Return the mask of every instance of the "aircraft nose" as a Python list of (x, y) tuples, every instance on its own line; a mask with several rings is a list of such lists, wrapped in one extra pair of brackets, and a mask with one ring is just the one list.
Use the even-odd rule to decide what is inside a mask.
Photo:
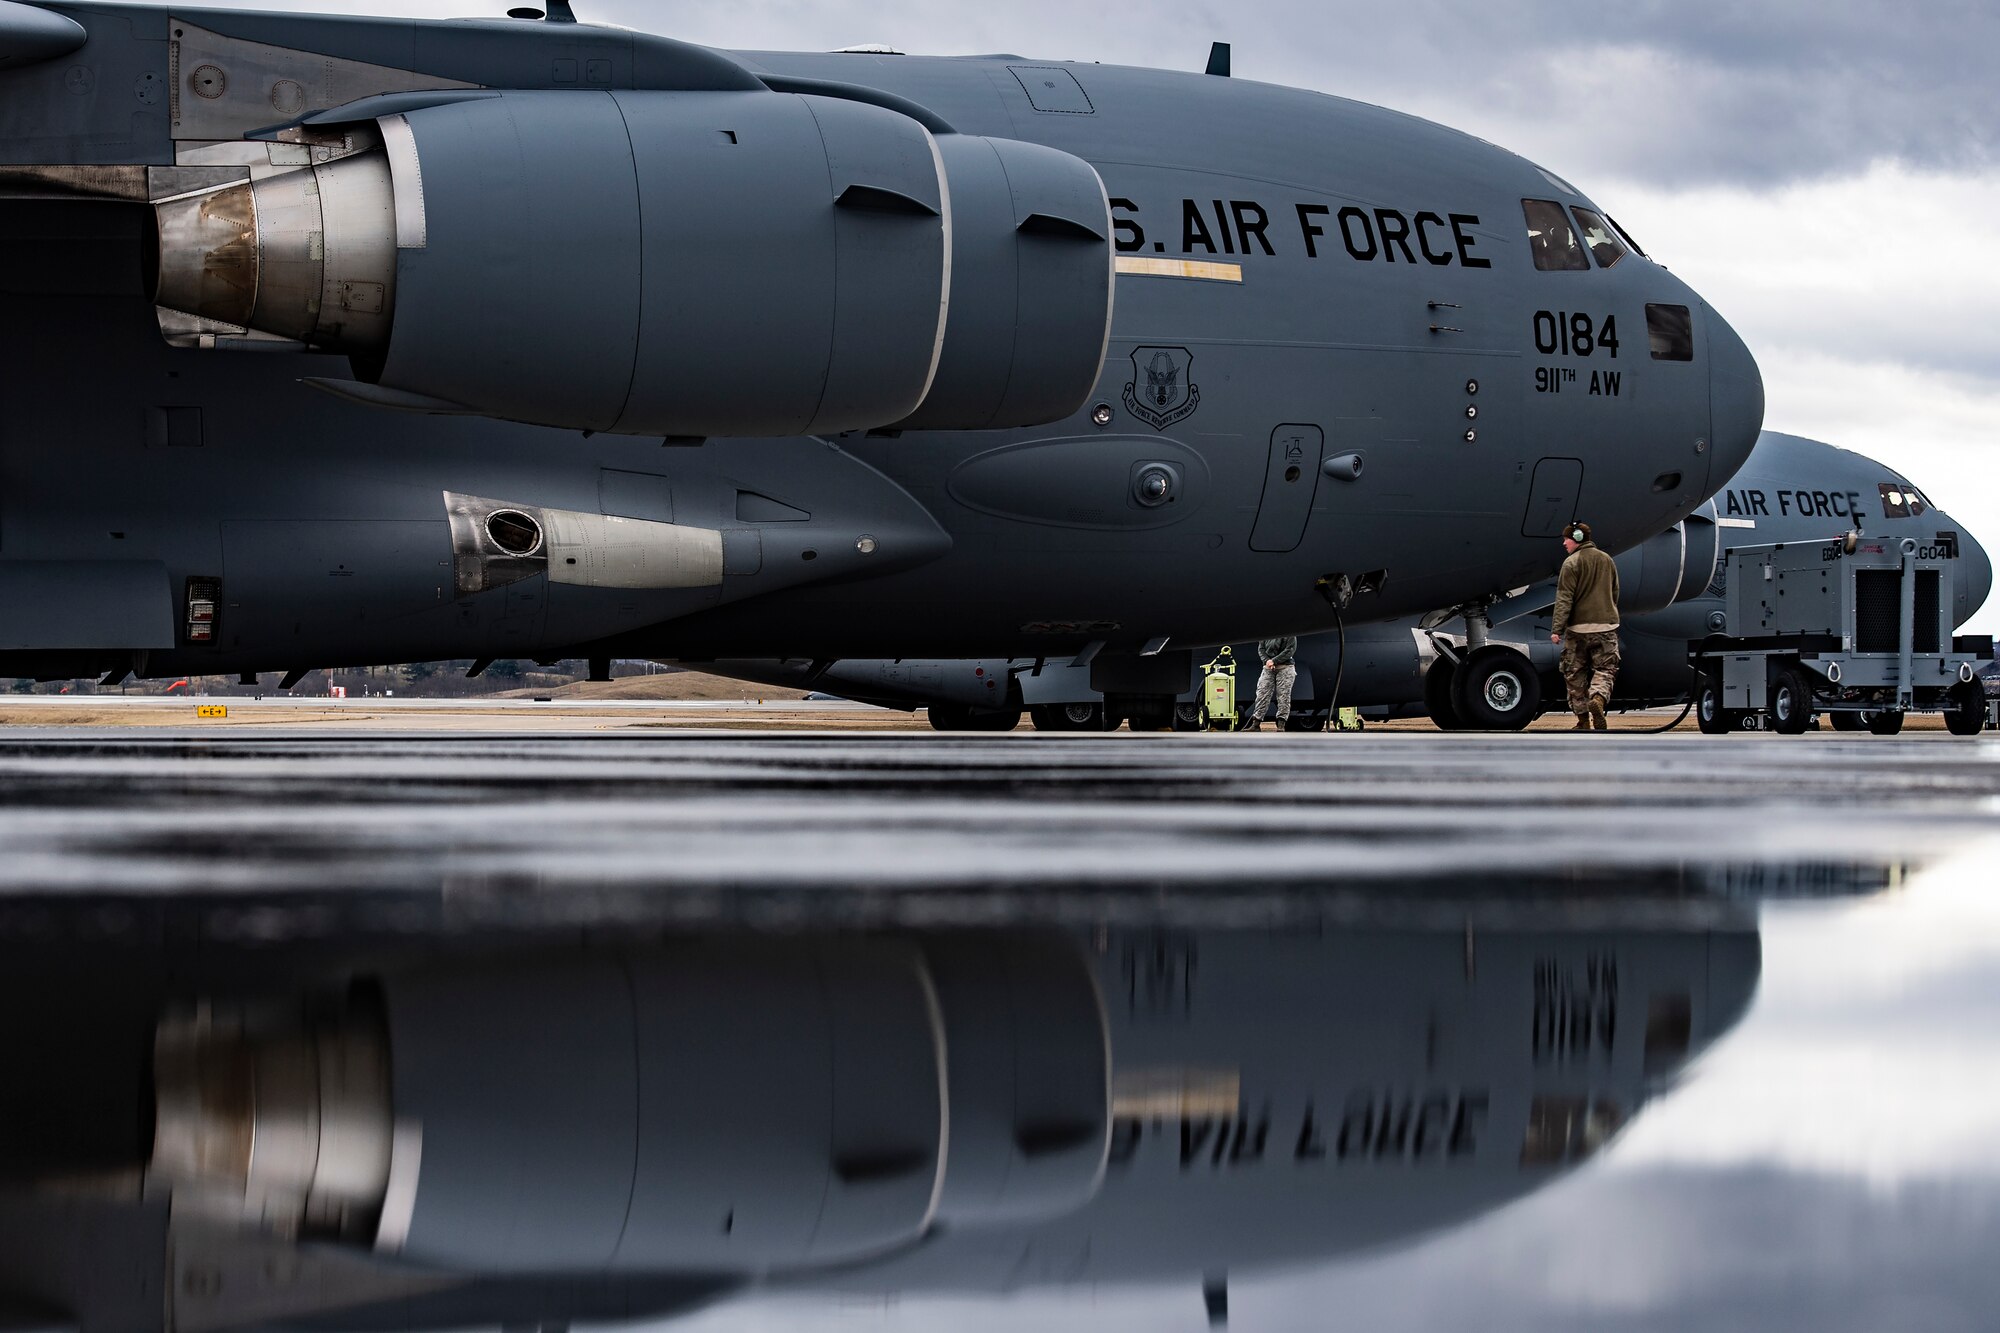
[(1757, 363), (1736, 331), (1709, 306), (1707, 316), (1710, 373), (1711, 459), (1708, 481), (1711, 490), (1722, 487), (1748, 459), (1762, 428), (1765, 405), (1764, 385)]
[(1992, 589), (1993, 568), (1990, 556), (1980, 543), (1960, 526), (1959, 530), (1959, 553), (1957, 566), (1960, 583), (1957, 596), (1954, 625), (1962, 625), (1984, 605)]

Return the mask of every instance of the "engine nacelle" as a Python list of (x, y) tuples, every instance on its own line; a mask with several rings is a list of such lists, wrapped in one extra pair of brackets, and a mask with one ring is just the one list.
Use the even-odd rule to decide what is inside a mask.
[(1108, 334), (1112, 269), (1108, 202), (1095, 171), (1078, 158), (1036, 145), (932, 133), (896, 110), (830, 97), (762, 92), (486, 93), (379, 118), (380, 148), (158, 205), (160, 306), (350, 356), (357, 374), (399, 404), (578, 429), (685, 436), (797, 435), (903, 424), (946, 429), (1042, 424), (1076, 412), (1096, 383)]
[(1719, 536), (1712, 500), (1681, 522), (1616, 557), (1620, 579), (1620, 612), (1625, 615), (1648, 614), (1701, 595), (1710, 583), (1718, 556)]
[(922, 406), (899, 425), (907, 428), (992, 429), (1039, 425), (1063, 419), (1083, 406), (1097, 381), (1109, 336), (1113, 274), (1108, 205), (1101, 182), (1088, 164), (1055, 149), (1012, 140), (950, 135), (936, 139), (949, 183), (952, 230), (952, 307), (935, 381)]

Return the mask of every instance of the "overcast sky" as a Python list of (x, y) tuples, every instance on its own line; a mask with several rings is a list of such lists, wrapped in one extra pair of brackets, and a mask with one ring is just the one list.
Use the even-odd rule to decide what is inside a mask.
[[(915, 53), (1012, 52), (1039, 57), (1200, 69), (1212, 39), (1234, 44), (1234, 74), (1372, 101), (1444, 122), (1520, 152), (1578, 184), (1736, 325), (1760, 360), (1770, 396), (1766, 425), (1857, 449), (1897, 466), (1987, 545), (2000, 549), (2000, 471), (1991, 460), (2000, 395), (2000, 7), (1987, 0), (1777, 0), (1629, 0), (1601, 7), (1544, 0), (1331, 0), (1166, 0), (1121, 6), (1026, 0), (1000, 5), (934, 0), (575, 0), (579, 16), (731, 48), (823, 49), (874, 41)], [(505, 0), (352, 3), (347, 0), (265, 0), (249, 7), (416, 13), (441, 16), (498, 15)], [(1972, 627), (2000, 633), (2000, 605), (1988, 604)]]

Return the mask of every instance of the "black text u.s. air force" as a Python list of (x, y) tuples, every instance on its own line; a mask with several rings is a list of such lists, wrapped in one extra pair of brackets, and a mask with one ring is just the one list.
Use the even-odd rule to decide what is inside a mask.
[(1118, 196), (1111, 201), (1119, 253), (1175, 253), (1183, 257), (1298, 253), (1310, 260), (1339, 255), (1358, 262), (1403, 263), (1490, 269), (1492, 260), (1478, 253), (1478, 215), (1439, 209), (1366, 208), (1303, 202), (1275, 210), (1256, 200), (1182, 198), (1171, 209), (1177, 216), (1153, 221), (1150, 237), (1138, 203)]

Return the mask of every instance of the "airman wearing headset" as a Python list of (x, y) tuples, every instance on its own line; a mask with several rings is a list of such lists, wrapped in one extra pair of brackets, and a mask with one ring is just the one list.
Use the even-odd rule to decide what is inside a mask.
[(1566, 684), (1569, 705), (1577, 720), (1574, 731), (1607, 730), (1606, 710), (1621, 657), (1616, 630), (1620, 624), (1618, 572), (1614, 560), (1594, 544), (1588, 523), (1574, 522), (1566, 528), (1562, 540), (1568, 555), (1560, 570), (1551, 639), (1561, 645), (1560, 670)]

